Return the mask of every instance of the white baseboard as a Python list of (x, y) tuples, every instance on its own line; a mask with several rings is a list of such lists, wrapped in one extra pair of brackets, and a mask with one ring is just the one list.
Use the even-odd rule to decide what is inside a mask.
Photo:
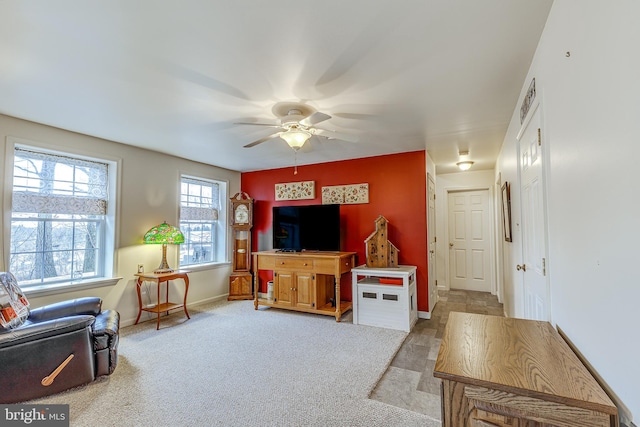
[(431, 319), (431, 312), (418, 311), (418, 318), (423, 319)]
[[(187, 303), (187, 308), (193, 307), (205, 304), (219, 301), (226, 300), (228, 296), (228, 293), (225, 294), (208, 298), (194, 302)], [(140, 323), (151, 320), (156, 321), (157, 317), (155, 313), (143, 312), (140, 318)], [(130, 326), (134, 325), (137, 315), (136, 316), (128, 319), (120, 319), (120, 327)], [(161, 318), (167, 314), (162, 313)], [(174, 314), (173, 310), (170, 314)], [(146, 319), (145, 317), (145, 313), (147, 313)], [(175, 313), (179, 312), (176, 309)]]
[(187, 304), (188, 307), (200, 305), (219, 301), (226, 300), (230, 294), (226, 293), (221, 295), (213, 297), (208, 298)]

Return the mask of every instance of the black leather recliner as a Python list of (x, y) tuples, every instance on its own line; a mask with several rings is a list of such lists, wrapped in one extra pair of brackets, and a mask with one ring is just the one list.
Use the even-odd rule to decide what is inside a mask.
[(0, 403), (16, 403), (52, 394), (93, 381), (99, 376), (110, 375), (115, 370), (117, 363), (117, 349), (119, 337), (119, 313), (114, 310), (101, 310), (102, 300), (96, 297), (87, 297), (53, 304), (31, 310), (25, 322), (17, 328), (6, 330), (0, 330)]

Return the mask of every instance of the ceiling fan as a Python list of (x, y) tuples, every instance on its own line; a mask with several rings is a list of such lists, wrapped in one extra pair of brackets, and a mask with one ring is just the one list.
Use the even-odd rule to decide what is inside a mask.
[(272, 109), (272, 113), (279, 119), (280, 125), (264, 123), (244, 122), (238, 122), (235, 124), (259, 126), (278, 128), (280, 130), (266, 137), (257, 140), (245, 145), (244, 148), (250, 148), (272, 139), (279, 137), (283, 139), (293, 150), (297, 151), (313, 136), (329, 139), (337, 139), (349, 142), (356, 142), (358, 139), (350, 135), (342, 134), (334, 131), (316, 127), (315, 125), (331, 118), (330, 115), (320, 112), (305, 104), (288, 102), (283, 102), (275, 105)]

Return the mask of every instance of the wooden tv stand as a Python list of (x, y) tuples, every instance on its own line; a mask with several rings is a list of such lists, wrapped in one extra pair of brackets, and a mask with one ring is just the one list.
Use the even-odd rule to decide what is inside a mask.
[[(259, 305), (317, 314), (334, 316), (339, 323), (342, 314), (352, 308), (352, 301), (340, 301), (340, 282), (342, 274), (349, 273), (355, 264), (356, 252), (307, 251), (299, 252), (283, 252), (273, 250), (254, 253), (252, 268), (254, 280), (254, 306), (257, 311)], [(259, 286), (258, 270), (268, 270), (273, 271), (274, 292), (273, 299), (259, 298), (258, 292)]]

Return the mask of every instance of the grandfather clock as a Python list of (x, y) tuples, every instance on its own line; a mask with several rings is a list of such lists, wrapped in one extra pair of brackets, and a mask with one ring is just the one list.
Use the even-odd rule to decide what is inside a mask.
[(253, 299), (252, 284), (252, 275), (250, 271), (251, 253), (251, 232), (253, 217), (253, 200), (244, 192), (238, 192), (230, 200), (230, 224), (232, 228), (232, 236), (233, 246), (232, 263), (233, 271), (229, 279), (229, 293), (228, 300)]

